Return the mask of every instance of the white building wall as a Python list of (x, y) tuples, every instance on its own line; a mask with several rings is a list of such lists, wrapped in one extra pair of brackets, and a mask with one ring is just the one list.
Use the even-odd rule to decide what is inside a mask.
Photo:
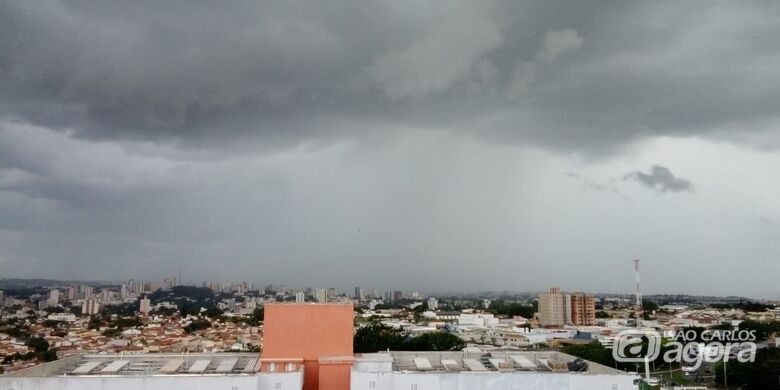
[(500, 373), (496, 372), (484, 373), (465, 372), (461, 373), (402, 373), (398, 372), (382, 373), (352, 372), (351, 390), (407, 390), (411, 389), (422, 390), (515, 390), (519, 389), (528, 390), (635, 390), (639, 387), (634, 384), (634, 378), (628, 375), (608, 375), (565, 373)]
[(303, 376), (302, 372), (292, 372), (290, 373), (266, 373), (255, 375), (181, 375), (139, 376), (135, 377), (123, 376), (73, 376), (51, 377), (0, 377), (0, 389), (7, 390), (224, 390), (302, 390)]

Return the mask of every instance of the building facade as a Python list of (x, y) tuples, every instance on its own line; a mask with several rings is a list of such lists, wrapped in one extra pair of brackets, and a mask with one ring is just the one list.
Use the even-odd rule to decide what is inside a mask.
[(576, 293), (564, 293), (558, 288), (550, 288), (548, 292), (539, 294), (538, 298), (539, 306), (538, 310), (540, 325), (544, 327), (560, 327), (565, 325), (588, 326), (595, 325), (595, 304), (593, 295), (580, 292)]
[(143, 314), (148, 314), (151, 310), (151, 302), (149, 298), (145, 297), (139, 300), (139, 312)]
[(550, 288), (547, 293), (540, 293), (538, 297), (538, 309), (540, 325), (544, 327), (550, 327), (563, 326), (566, 322), (566, 309), (565, 297), (559, 288)]
[(591, 326), (595, 325), (595, 304), (593, 295), (582, 293), (574, 293), (572, 294), (568, 294), (568, 300), (570, 303), (570, 320), (573, 325), (582, 326)]

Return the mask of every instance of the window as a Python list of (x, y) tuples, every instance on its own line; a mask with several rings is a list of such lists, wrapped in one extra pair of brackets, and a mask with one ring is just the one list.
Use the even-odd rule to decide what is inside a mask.
[(411, 386), (411, 390), (418, 390), (418, 385), (416, 384), (412, 384)]
[(282, 384), (281, 382), (277, 382), (276, 384), (275, 382), (275, 389), (282, 389)]
[(269, 372), (275, 372), (276, 370), (276, 364), (274, 362), (270, 362), (272, 363), (269, 363), (268, 368)]
[(372, 389), (376, 388), (376, 384), (375, 381), (370, 381), (369, 384), (369, 388)]

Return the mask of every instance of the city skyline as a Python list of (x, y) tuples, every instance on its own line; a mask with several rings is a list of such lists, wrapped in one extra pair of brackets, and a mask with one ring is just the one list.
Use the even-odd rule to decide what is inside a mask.
[[(346, 286), (316, 284), (312, 285), (280, 283), (268, 283), (249, 280), (222, 281), (206, 280), (197, 281), (184, 279), (180, 282), (175, 278), (165, 278), (158, 280), (132, 278), (128, 280), (62, 280), (42, 278), (2, 278), (0, 282), (0, 294), (3, 288), (14, 290), (21, 288), (76, 289), (99, 287), (111, 289), (126, 287), (133, 283), (142, 290), (131, 290), (137, 294), (148, 294), (160, 288), (169, 288), (174, 286), (199, 287), (218, 292), (226, 292), (236, 291), (243, 292), (256, 291), (262, 294), (269, 291), (284, 292), (294, 297), (299, 292), (316, 301), (319, 289), (329, 298), (336, 297), (355, 298), (355, 289), (359, 287), (363, 297), (367, 299), (392, 300), (392, 296), (396, 294), (407, 300), (424, 300), (429, 297), (468, 297), (483, 296), (506, 297), (535, 296), (549, 292), (549, 286), (538, 290), (521, 288), (513, 289), (474, 289), (428, 290), (412, 287), (408, 288), (358, 285)], [(780, 302), (777, 298), (759, 296), (704, 294), (690, 294), (679, 292), (656, 292), (650, 291), (643, 294), (656, 300), (666, 296), (670, 298), (676, 296), (693, 299), (702, 298), (744, 299), (748, 301), (771, 302)], [(586, 294), (598, 297), (619, 297), (634, 300), (635, 291), (621, 291), (585, 290), (576, 286), (566, 286), (562, 288), (564, 294)]]
[(242, 280), (350, 289), (353, 283), (387, 289), (442, 291), (522, 290), (542, 291), (552, 285), (587, 291), (633, 292), (633, 259), (642, 258), (643, 292), (779, 298), (780, 250), (780, 179), (780, 119), (775, 102), (780, 101), (777, 14), (780, 4), (635, 2), (618, 5), (601, 3), (483, 1), (453, 5), (447, 2), (389, 2), (181, 4), (28, 0), (0, 3), (0, 277), (116, 280), (157, 278), (184, 270), (187, 280)]

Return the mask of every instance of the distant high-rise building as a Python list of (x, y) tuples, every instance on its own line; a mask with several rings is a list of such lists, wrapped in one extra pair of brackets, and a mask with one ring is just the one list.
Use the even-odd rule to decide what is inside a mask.
[(562, 326), (568, 324), (580, 326), (590, 326), (595, 324), (595, 303), (592, 295), (580, 292), (578, 293), (564, 294), (557, 288), (551, 288), (548, 293), (543, 293), (539, 295), (539, 318), (542, 326)]
[(122, 299), (126, 299), (129, 295), (129, 290), (127, 286), (123, 284), (120, 288), (120, 298)]
[(78, 297), (78, 291), (76, 287), (69, 287), (68, 290), (67, 296), (68, 300), (73, 301), (77, 299)]
[(145, 297), (140, 300), (139, 307), (139, 313), (146, 314), (148, 314), (151, 310), (151, 302), (149, 298)]
[(565, 312), (565, 298), (559, 288), (550, 288), (548, 293), (540, 293), (538, 297), (538, 309), (540, 325), (544, 327), (557, 326), (562, 326), (566, 323)]
[(395, 290), (397, 291), (393, 291), (392, 296), (392, 301), (394, 302), (398, 302), (402, 300), (403, 298), (403, 292), (399, 290)]
[(100, 303), (98, 300), (94, 299), (86, 299), (83, 304), (82, 309), (82, 314), (87, 315), (95, 315), (99, 313), (100, 307)]
[(438, 302), (437, 298), (433, 297), (429, 297), (427, 303), (428, 301), (428, 309), (431, 310), (437, 310), (438, 308)]
[(49, 307), (53, 307), (58, 306), (59, 302), (60, 291), (57, 289), (51, 289), (49, 292), (49, 296), (47, 302), (47, 303)]
[(305, 302), (305, 295), (303, 291), (297, 291), (295, 295), (295, 300), (298, 304), (299, 303)]
[(327, 302), (328, 298), (326, 289), (319, 288), (315, 290), (315, 298), (317, 302)]
[(5, 303), (4, 293), (1, 289), (0, 291), (0, 307), (3, 307)]
[(354, 299), (358, 300), (362, 300), (365, 298), (365, 294), (363, 289), (361, 287), (357, 286), (355, 286), (355, 288)]
[(85, 299), (91, 299), (93, 294), (93, 287), (87, 285), (83, 285), (81, 286), (81, 290), (82, 298)]
[(591, 295), (579, 292), (567, 295), (567, 301), (569, 308), (569, 320), (573, 325), (584, 326), (590, 326), (595, 325), (595, 305), (593, 296)]

